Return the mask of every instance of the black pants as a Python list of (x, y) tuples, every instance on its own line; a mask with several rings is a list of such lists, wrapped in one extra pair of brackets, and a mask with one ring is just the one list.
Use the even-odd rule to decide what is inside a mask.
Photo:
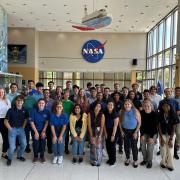
[(47, 141), (47, 147), (49, 152), (53, 151), (52, 150), (52, 136), (51, 127), (49, 124), (46, 131)]
[(107, 152), (109, 159), (110, 164), (114, 164), (116, 161), (116, 137), (115, 139), (112, 143), (111, 140), (111, 138), (113, 129), (107, 129), (107, 133), (106, 146)]
[(30, 147), (30, 142), (29, 144), (30, 137), (31, 127), (30, 123), (27, 123), (26, 128), (25, 126), (25, 131), (27, 144), (26, 149), (29, 149)]
[(0, 118), (0, 132), (2, 136), (3, 141), (2, 148), (2, 152), (5, 153), (6, 153), (9, 147), (8, 134), (8, 130), (4, 124), (4, 118)]
[(130, 159), (130, 149), (132, 149), (133, 159), (135, 161), (139, 160), (138, 159), (138, 148), (137, 146), (138, 138), (136, 139), (134, 139), (133, 134), (135, 130), (131, 130), (123, 129), (124, 133), (125, 133), (124, 138), (124, 148), (127, 160), (128, 159)]
[(116, 132), (117, 136), (117, 141), (116, 141), (119, 146), (119, 150), (122, 150), (123, 148), (123, 138), (120, 132), (120, 128), (118, 126), (117, 130), (117, 134)]
[[(46, 143), (46, 138), (42, 139), (41, 138), (39, 135), (39, 139), (40, 140), (36, 140), (35, 137), (35, 135), (33, 131), (32, 133), (33, 143), (33, 147), (34, 157), (38, 158), (38, 154), (40, 153), (40, 157), (43, 158), (44, 156), (45, 149)], [(38, 131), (38, 132), (40, 136), (41, 132), (41, 131)]]
[(70, 127), (68, 122), (68, 125), (66, 127), (66, 131), (65, 144), (65, 151), (68, 150), (69, 140), (69, 135)]

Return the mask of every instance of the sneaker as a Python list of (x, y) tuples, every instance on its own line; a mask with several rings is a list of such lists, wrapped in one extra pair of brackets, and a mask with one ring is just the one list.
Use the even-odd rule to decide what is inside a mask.
[(38, 162), (38, 158), (36, 157), (33, 158), (33, 163), (37, 163)]
[(48, 149), (48, 154), (52, 154), (52, 150), (50, 149)]
[(11, 166), (11, 162), (13, 161), (8, 159), (7, 162), (7, 166)]
[(141, 166), (146, 165), (146, 161), (143, 160), (140, 164)]
[(140, 153), (142, 150), (140, 146), (138, 150)]
[(43, 165), (46, 161), (47, 160), (43, 157), (39, 158), (41, 159), (41, 162)]
[(166, 166), (162, 164), (160, 164), (161, 168), (166, 168)]
[(59, 156), (58, 159), (57, 163), (60, 164), (62, 164), (63, 160), (63, 156)]
[(79, 163), (82, 163), (83, 162), (83, 158), (79, 158)]
[(152, 168), (152, 163), (150, 161), (148, 164), (147, 162), (146, 168), (148, 168), (148, 169)]
[(2, 156), (1, 157), (5, 159), (9, 159), (8, 158), (7, 154), (2, 154)]
[(111, 162), (108, 164), (112, 167), (115, 166), (115, 162)]
[(31, 149), (30, 148), (26, 148), (25, 151), (26, 153), (30, 153), (31, 151)]
[(123, 154), (123, 150), (121, 149), (119, 149), (119, 154)]
[(129, 166), (130, 162), (129, 158), (128, 160), (127, 158), (124, 163), (126, 165), (124, 166)]
[(157, 155), (160, 155), (160, 151), (159, 152), (158, 150)]
[(21, 156), (22, 157), (17, 157), (17, 159), (23, 162), (27, 160), (25, 158)]
[(134, 161), (133, 163), (133, 167), (136, 168), (138, 167), (138, 165), (137, 161)]
[(52, 163), (55, 164), (57, 163), (58, 157), (56, 155), (53, 159)]
[(174, 157), (177, 161), (179, 158), (178, 154), (174, 154)]
[(73, 158), (72, 163), (75, 164), (77, 163), (77, 159), (75, 158)]
[(166, 168), (170, 171), (173, 171), (174, 169), (170, 167)]
[(108, 160), (107, 159), (106, 164), (110, 164), (110, 160)]

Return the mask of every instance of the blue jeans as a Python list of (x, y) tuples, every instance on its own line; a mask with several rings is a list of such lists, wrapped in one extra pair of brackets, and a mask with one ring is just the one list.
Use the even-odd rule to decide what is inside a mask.
[(85, 141), (84, 139), (79, 143), (78, 141), (74, 139), (74, 136), (73, 138), (72, 151), (73, 157), (75, 157), (79, 155), (79, 156), (83, 156), (84, 149), (84, 145)]
[(27, 144), (26, 141), (26, 137), (24, 129), (22, 127), (20, 128), (12, 128), (12, 130), (8, 131), (9, 148), (8, 151), (8, 159), (11, 160), (12, 160), (14, 151), (15, 151), (16, 147), (16, 138), (18, 137), (20, 145), (20, 147), (17, 153), (17, 157), (19, 157), (23, 156), (23, 154), (25, 150)]
[(64, 152), (64, 137), (62, 143), (55, 143), (55, 145), (52, 141), (52, 145), (54, 156), (63, 156)]

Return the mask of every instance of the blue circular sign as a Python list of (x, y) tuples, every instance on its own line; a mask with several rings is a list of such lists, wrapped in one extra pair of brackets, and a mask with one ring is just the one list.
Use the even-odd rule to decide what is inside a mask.
[(102, 44), (102, 43), (96, 40), (90, 40), (88, 41), (83, 45), (82, 50), (82, 55), (86, 61), (90, 62), (91, 63), (95, 63), (100, 61), (103, 57), (105, 53), (105, 51), (104, 46), (106, 42)]

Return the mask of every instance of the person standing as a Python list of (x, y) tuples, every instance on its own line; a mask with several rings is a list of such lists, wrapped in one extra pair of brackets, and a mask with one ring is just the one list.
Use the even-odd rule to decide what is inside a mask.
[(52, 163), (55, 164), (57, 163), (60, 164), (63, 162), (64, 147), (65, 131), (68, 124), (68, 116), (63, 111), (63, 105), (61, 101), (55, 101), (55, 103), (53, 105), (53, 110), (50, 119), (50, 123), (52, 134), (52, 144), (54, 157)]
[(6, 127), (8, 130), (8, 136), (9, 144), (8, 155), (7, 166), (10, 166), (12, 162), (13, 154), (16, 148), (16, 138), (18, 137), (20, 145), (20, 147), (17, 153), (17, 159), (23, 162), (25, 161), (25, 158), (23, 156), (27, 143), (26, 142), (26, 137), (24, 129), (26, 125), (27, 120), (29, 116), (28, 112), (27, 112), (23, 106), (23, 97), (20, 95), (19, 95), (15, 97), (15, 106), (9, 109), (6, 115), (4, 123)]
[(120, 112), (120, 127), (121, 133), (124, 138), (124, 148), (126, 156), (125, 165), (126, 166), (128, 166), (130, 163), (130, 149), (132, 149), (133, 159), (133, 167), (136, 168), (138, 167), (138, 149), (137, 145), (138, 139), (139, 130), (141, 125), (141, 117), (139, 112), (134, 106), (131, 100), (127, 99), (124, 101), (124, 105), (122, 108)]
[(147, 168), (151, 168), (152, 166), (153, 153), (154, 147), (157, 137), (157, 131), (158, 115), (152, 109), (152, 105), (151, 100), (145, 100), (143, 103), (143, 110), (139, 113), (141, 113), (141, 123), (140, 132), (141, 136), (140, 137), (142, 154), (143, 156), (143, 161), (139, 164), (142, 165), (146, 165)]
[(109, 101), (107, 105), (107, 108), (104, 113), (105, 117), (105, 129), (104, 127), (106, 142), (106, 147), (109, 159), (108, 158), (107, 164), (109, 164), (111, 166), (115, 164), (116, 160), (116, 135), (117, 127), (119, 123), (119, 114), (115, 112), (114, 106), (114, 102), (113, 101)]
[(4, 124), (5, 117), (8, 110), (9, 109), (11, 108), (11, 104), (9, 100), (10, 99), (7, 99), (5, 95), (5, 91), (4, 88), (0, 87), (0, 132), (2, 136), (3, 143), (2, 144), (2, 155), (1, 157), (6, 159), (8, 158), (7, 154), (8, 146), (9, 148), (8, 135), (8, 130)]
[(7, 94), (7, 97), (10, 101), (11, 103), (15, 97), (21, 94), (18, 92), (18, 85), (16, 83), (12, 83), (10, 86), (10, 91), (11, 89), (10, 93)]
[(72, 146), (72, 150), (73, 158), (72, 162), (75, 164), (77, 161), (78, 155), (79, 157), (79, 163), (82, 163), (83, 161), (83, 154), (84, 150), (85, 138), (87, 127), (87, 114), (83, 112), (83, 110), (80, 104), (76, 104), (73, 108), (72, 113), (70, 116), (70, 128), (72, 136), (72, 142), (73, 142)]
[(48, 124), (48, 122), (50, 118), (50, 114), (48, 110), (46, 109), (45, 108), (45, 100), (43, 99), (39, 99), (37, 103), (37, 108), (35, 108), (31, 111), (30, 115), (30, 119), (32, 131), (33, 147), (34, 156), (33, 159), (33, 163), (36, 163), (38, 160), (38, 156), (40, 152), (40, 157), (41, 163), (45, 163), (46, 161), (45, 157), (44, 156), (45, 149), (46, 143), (46, 131)]
[(90, 137), (90, 161), (92, 166), (100, 166), (102, 161), (103, 151), (102, 149), (103, 145), (102, 138), (103, 140), (103, 133), (105, 121), (105, 119), (104, 115), (101, 110), (101, 103), (97, 102), (93, 111), (90, 111), (88, 115), (88, 130)]

